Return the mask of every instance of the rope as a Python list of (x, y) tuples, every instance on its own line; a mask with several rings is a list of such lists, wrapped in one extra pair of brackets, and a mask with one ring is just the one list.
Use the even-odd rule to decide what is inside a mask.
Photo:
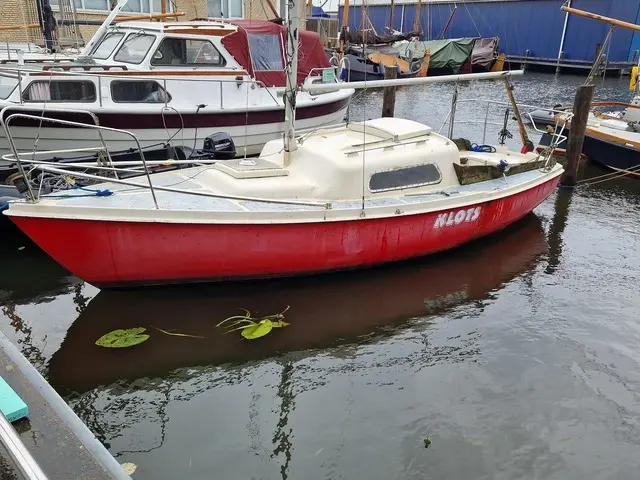
[(72, 190), (75, 189), (91, 192), (90, 194), (78, 195), (46, 195), (42, 198), (65, 198), (88, 197), (94, 197), (92, 196), (104, 197), (112, 195), (113, 191), (106, 189), (91, 189), (86, 187), (82, 187), (74, 184), (71, 188)]
[(494, 153), (496, 152), (496, 148), (491, 145), (481, 145), (474, 143), (472, 143), (471, 148), (472, 151), (477, 152)]

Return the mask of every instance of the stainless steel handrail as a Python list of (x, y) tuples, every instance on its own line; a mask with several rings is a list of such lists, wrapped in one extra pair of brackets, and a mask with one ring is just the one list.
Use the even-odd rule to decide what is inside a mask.
[[(97, 125), (93, 125), (59, 119), (50, 118), (42, 116), (19, 113), (14, 113), (9, 115), (4, 120), (4, 113), (7, 108), (11, 109), (16, 107), (5, 107), (0, 113), (0, 121), (1, 121), (12, 151), (15, 157), (18, 168), (25, 181), (29, 195), (29, 199), (35, 202), (36, 198), (22, 163), (13, 138), (10, 131), (10, 122), (16, 118), (20, 118), (59, 124), (70, 126), (85, 128), (97, 131), (104, 149), (108, 156), (109, 162), (112, 166), (114, 165), (108, 152), (109, 151), (102, 135), (103, 131), (118, 133), (131, 137), (136, 144), (144, 168), (144, 172), (147, 178), (149, 187), (156, 209), (159, 209), (155, 192), (142, 148), (136, 136), (130, 131)], [(79, 113), (79, 111), (67, 110), (63, 111), (74, 113)], [(104, 178), (104, 181), (113, 180)]]
[(5, 448), (17, 468), (24, 477), (28, 480), (48, 480), (47, 476), (30, 453), (11, 424), (7, 420), (1, 412), (0, 414), (0, 441)]
[[(38, 80), (47, 80), (51, 78), (41, 74), (51, 73), (57, 76), (72, 76), (90, 78), (98, 78), (98, 82), (102, 82), (103, 78), (111, 80), (150, 80), (150, 76), (142, 74), (138, 75), (132, 74), (125, 75), (111, 74), (102, 74), (97, 71), (61, 71), (53, 69), (46, 71), (35, 68), (18, 68), (10, 66), (0, 65), (0, 75), (12, 74), (17, 75), (20, 79), (25, 78), (29, 78), (30, 74), (39, 73)], [(251, 79), (232, 79), (192, 78), (166, 78), (172, 75), (168, 71), (166, 76), (162, 77), (163, 82), (163, 86), (167, 92), (166, 83), (167, 81), (220, 83), (220, 89), (224, 83), (232, 84), (245, 83), (257, 86), (265, 90), (269, 95), (276, 105), (281, 105), (271, 91), (271, 87), (266, 86), (262, 81)], [(21, 81), (20, 88), (25, 89)], [(238, 71), (238, 75), (243, 74)], [(22, 93), (20, 96), (22, 101)]]
[[(437, 133), (441, 134), (444, 128), (449, 122), (451, 128), (452, 114), (460, 103), (482, 103), (486, 104), (486, 108), (484, 120), (461, 120), (453, 119), (453, 124), (483, 124), (483, 134), (482, 143), (484, 144), (486, 140), (486, 131), (488, 125), (502, 125), (502, 123), (489, 121), (489, 109), (491, 105), (506, 107), (512, 107), (509, 102), (475, 98), (469, 99), (454, 99), (451, 108)], [(519, 108), (535, 109), (550, 112), (556, 114), (561, 114), (565, 116), (567, 121), (573, 117), (573, 113), (569, 111), (542, 107), (533, 105), (518, 103)], [(551, 143), (554, 145), (560, 144), (568, 137), (562, 134), (566, 128), (563, 122), (559, 132), (554, 130), (553, 136), (558, 140)], [(538, 128), (529, 112), (522, 114), (527, 115), (531, 121), (534, 130), (539, 133), (546, 133)], [(450, 128), (450, 132), (453, 130)]]

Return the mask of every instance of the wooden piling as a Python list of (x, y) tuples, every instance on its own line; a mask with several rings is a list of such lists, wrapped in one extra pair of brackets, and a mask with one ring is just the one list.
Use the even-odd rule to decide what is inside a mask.
[[(394, 117), (395, 104), (396, 86), (390, 87), (384, 87), (383, 96), (382, 117)], [(396, 79), (398, 74), (398, 66), (396, 65), (391, 66), (385, 65), (384, 79)]]
[(575, 96), (573, 111), (573, 116), (570, 122), (570, 129), (567, 141), (567, 146), (565, 158), (565, 170), (561, 179), (561, 185), (572, 187), (576, 185), (579, 162), (584, 140), (588, 117), (594, 92), (594, 84), (588, 84), (579, 86)]

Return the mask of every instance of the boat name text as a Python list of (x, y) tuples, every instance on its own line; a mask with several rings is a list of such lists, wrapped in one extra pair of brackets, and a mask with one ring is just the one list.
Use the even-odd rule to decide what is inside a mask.
[(434, 228), (448, 227), (449, 226), (458, 225), (464, 222), (474, 222), (480, 217), (481, 207), (474, 207), (476, 208), (463, 209), (456, 212), (440, 213), (436, 219), (434, 224)]

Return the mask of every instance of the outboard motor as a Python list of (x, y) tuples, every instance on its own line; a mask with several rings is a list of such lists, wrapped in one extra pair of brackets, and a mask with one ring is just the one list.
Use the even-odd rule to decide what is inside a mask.
[(224, 132), (219, 132), (208, 136), (205, 138), (202, 153), (212, 154), (215, 159), (232, 159), (236, 157), (236, 149), (235, 144), (231, 136)]

